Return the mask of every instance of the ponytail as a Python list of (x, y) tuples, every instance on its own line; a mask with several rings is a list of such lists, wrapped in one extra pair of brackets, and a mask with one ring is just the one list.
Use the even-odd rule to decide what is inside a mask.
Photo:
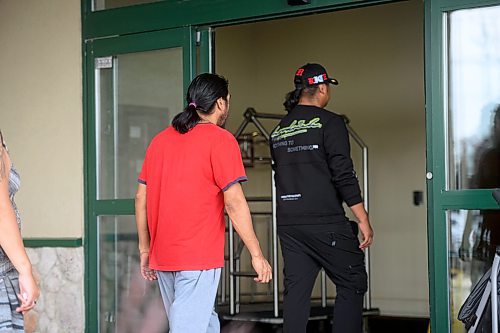
[(216, 101), (220, 98), (227, 100), (228, 92), (228, 81), (223, 77), (215, 74), (205, 73), (199, 75), (190, 83), (186, 97), (187, 106), (185, 107), (184, 111), (176, 115), (172, 121), (172, 125), (179, 133), (184, 134), (186, 133), (198, 124), (201, 120), (200, 114), (207, 116), (213, 113)]
[(296, 89), (287, 93), (283, 104), (285, 108), (286, 111), (289, 112), (298, 104), (302, 90), (302, 88), (296, 88)]
[(174, 117), (172, 121), (172, 125), (179, 133), (184, 134), (194, 127), (201, 119), (196, 111), (196, 107), (194, 103), (190, 103), (184, 110), (184, 111), (178, 114)]
[(301, 96), (303, 95), (307, 95), (312, 96), (316, 93), (318, 89), (318, 85), (313, 85), (315, 86), (310, 86), (302, 88), (296, 88), (295, 90), (291, 91), (286, 95), (285, 100), (283, 104), (287, 112), (289, 112), (298, 105)]

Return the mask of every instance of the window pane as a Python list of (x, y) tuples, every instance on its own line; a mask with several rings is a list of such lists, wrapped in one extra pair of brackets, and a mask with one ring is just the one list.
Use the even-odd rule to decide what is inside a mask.
[[(173, 116), (182, 110), (183, 96), (182, 47), (162, 50), (127, 54), (115, 56), (108, 61), (102, 61), (96, 74), (96, 84), (97, 94), (96, 98), (97, 168), (97, 177), (98, 199), (114, 199), (133, 198), (137, 185), (137, 177), (141, 168), (146, 148), (153, 136), (169, 125)], [(107, 60), (102, 58), (96, 61)]]
[(137, 236), (134, 216), (102, 216), (98, 218), (99, 228), (99, 322), (100, 332), (168, 332), (166, 317), (158, 287), (156, 282), (146, 282), (140, 274), (140, 265)]
[[(451, 311), (450, 316), (451, 323), (450, 324), (452, 333), (463, 333), (467, 332), (463, 323), (457, 319), (458, 313), (464, 302), (470, 294), (475, 285), (491, 267), (493, 260), (496, 246), (500, 245), (500, 210), (456, 210), (449, 211), (447, 215), (449, 235), (449, 281), (450, 307)], [(489, 322), (489, 330), (477, 330), (482, 332), (491, 331), (491, 322)], [(485, 313), (491, 313), (489, 308)], [(491, 314), (487, 317), (491, 319)]]
[(449, 19), (449, 174), (449, 189), (491, 188), (500, 187), (500, 42), (500, 6), (455, 11), (450, 14)]
[(160, 1), (162, 0), (94, 0), (93, 3), (93, 10), (96, 11), (107, 9), (117, 8), (122, 7), (141, 4), (151, 3)]

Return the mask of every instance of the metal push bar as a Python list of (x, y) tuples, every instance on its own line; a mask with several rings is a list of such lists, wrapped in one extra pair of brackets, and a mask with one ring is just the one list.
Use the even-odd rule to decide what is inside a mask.
[[(349, 133), (358, 146), (362, 149), (362, 159), (363, 181), (363, 193), (364, 207), (367, 213), (369, 211), (369, 195), (368, 172), (368, 150), (367, 146), (358, 134), (354, 131), (350, 125), (350, 120), (347, 116), (343, 115), (342, 116), (344, 119)], [(365, 252), (365, 262), (366, 270), (368, 275), (367, 284), (367, 291), (364, 297), (364, 305), (365, 309), (371, 309), (371, 290), (370, 267), (370, 249), (366, 247)]]

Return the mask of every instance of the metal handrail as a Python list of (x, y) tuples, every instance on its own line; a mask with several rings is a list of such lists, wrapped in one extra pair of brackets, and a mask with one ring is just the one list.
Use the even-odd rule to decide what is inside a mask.
[[(356, 132), (352, 128), (350, 125), (350, 119), (343, 115), (349, 133), (353, 139), (362, 150), (362, 158), (363, 180), (363, 195), (364, 207), (367, 213), (369, 212), (369, 195), (368, 172), (368, 148), (366, 144)], [(371, 300), (371, 282), (370, 273), (371, 269), (370, 264), (370, 250), (371, 249), (367, 248), (364, 250), (365, 254), (365, 265), (368, 277), (367, 280), (367, 291), (364, 297), (364, 305), (366, 309), (372, 309)]]

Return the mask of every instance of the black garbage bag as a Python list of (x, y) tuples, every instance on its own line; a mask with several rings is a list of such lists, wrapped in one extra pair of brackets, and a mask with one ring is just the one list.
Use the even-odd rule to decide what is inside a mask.
[[(491, 267), (474, 286), (470, 294), (462, 306), (458, 314), (458, 319), (464, 323), (467, 331), (476, 324), (476, 321), (479, 321), (475, 333), (492, 333), (491, 308), (491, 288), (487, 288), (490, 281), (491, 273)], [(478, 319), (477, 312), (484, 294), (487, 298), (487, 302), (479, 318)], [(498, 289), (500, 292), (500, 283), (497, 283)], [(497, 298), (500, 305), (500, 298), (497, 294)]]

